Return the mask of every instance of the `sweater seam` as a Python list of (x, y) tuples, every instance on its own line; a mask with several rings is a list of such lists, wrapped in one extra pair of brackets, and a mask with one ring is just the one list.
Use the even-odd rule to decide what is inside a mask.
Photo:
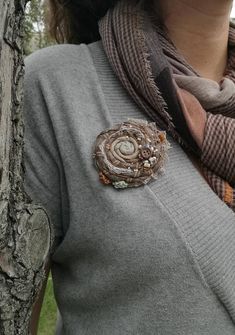
[[(166, 211), (180, 235), (182, 239), (182, 241), (185, 245), (191, 256), (194, 264), (193, 269), (194, 267), (194, 271), (198, 270), (198, 273), (202, 282), (205, 286), (210, 291), (212, 295), (216, 297), (217, 301), (222, 305), (226, 312), (227, 310), (223, 302), (219, 297), (213, 290), (206, 279), (205, 275), (204, 275), (199, 263), (197, 259), (197, 255), (194, 250), (191, 244), (188, 240), (184, 231), (183, 226), (182, 228), (174, 218), (169, 210), (159, 197), (152, 190), (149, 185), (146, 184), (145, 186), (154, 197), (156, 197), (159, 202), (163, 207)], [(228, 313), (229, 317), (233, 321), (231, 317), (230, 313)]]

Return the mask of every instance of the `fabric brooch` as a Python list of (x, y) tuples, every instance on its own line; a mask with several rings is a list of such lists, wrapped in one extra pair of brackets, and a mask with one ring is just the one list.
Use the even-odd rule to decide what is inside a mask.
[(111, 128), (103, 131), (97, 136), (93, 156), (97, 170), (98, 168), (100, 181), (105, 185), (113, 185), (116, 189), (121, 189), (140, 186), (148, 183), (152, 178), (156, 179), (157, 175), (163, 172), (163, 168), (167, 158), (167, 150), (171, 147), (166, 138), (166, 132), (158, 130), (155, 123), (144, 120), (136, 119), (128, 119), (128, 121), (115, 125)]

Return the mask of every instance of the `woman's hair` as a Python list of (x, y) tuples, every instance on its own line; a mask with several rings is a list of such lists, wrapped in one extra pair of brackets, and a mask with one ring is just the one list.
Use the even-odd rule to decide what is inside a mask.
[[(114, 6), (120, 0), (45, 0), (44, 4), (46, 9), (46, 29), (51, 37), (57, 41), (57, 43), (71, 43), (76, 44), (83, 43), (87, 44), (99, 40), (100, 38), (98, 27), (98, 22), (106, 13), (108, 9)], [(142, 3), (145, 5), (151, 6), (154, 0), (130, 0), (137, 4)]]

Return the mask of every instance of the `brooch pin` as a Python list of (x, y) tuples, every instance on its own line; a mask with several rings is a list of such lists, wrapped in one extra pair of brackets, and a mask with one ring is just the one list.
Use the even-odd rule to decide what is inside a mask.
[(167, 157), (167, 150), (171, 147), (166, 138), (166, 132), (158, 130), (155, 123), (144, 120), (136, 119), (127, 119), (129, 120), (115, 125), (111, 128), (103, 131), (97, 136), (94, 149), (93, 157), (95, 161), (95, 165), (99, 172), (99, 180), (105, 185), (113, 185), (116, 189), (121, 189), (140, 186), (146, 184), (152, 179), (156, 179), (157, 175), (165, 170), (163, 168)]

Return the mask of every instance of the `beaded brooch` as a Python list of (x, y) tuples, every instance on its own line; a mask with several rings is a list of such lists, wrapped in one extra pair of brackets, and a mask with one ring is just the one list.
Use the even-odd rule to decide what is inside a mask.
[(156, 179), (157, 175), (164, 171), (163, 167), (167, 158), (167, 150), (171, 147), (166, 138), (166, 132), (158, 130), (155, 123), (139, 119), (127, 119), (129, 120), (115, 125), (111, 128), (103, 131), (97, 136), (95, 143), (93, 157), (95, 161), (95, 165), (99, 172), (99, 180), (105, 185), (111, 185), (118, 189), (122, 189), (130, 187), (135, 187), (147, 184), (152, 178)]

